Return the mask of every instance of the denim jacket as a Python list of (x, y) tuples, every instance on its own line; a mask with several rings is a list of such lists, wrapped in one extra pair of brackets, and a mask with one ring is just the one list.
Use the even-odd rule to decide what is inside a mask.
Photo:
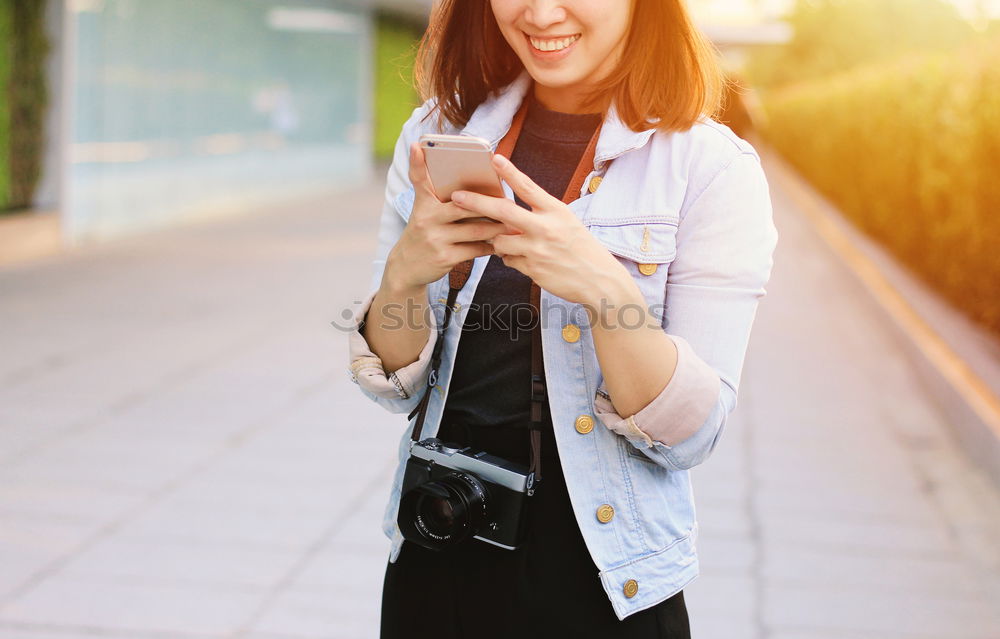
[[(619, 620), (675, 594), (698, 575), (696, 543), (698, 529), (689, 469), (705, 460), (714, 449), (736, 404), (741, 370), (759, 300), (765, 295), (777, 240), (767, 182), (756, 150), (724, 125), (705, 118), (685, 132), (633, 131), (621, 122), (612, 103), (599, 135), (593, 169), (581, 189), (580, 197), (568, 205), (590, 232), (628, 269), (678, 351), (677, 368), (663, 392), (635, 415), (619, 416), (605, 386), (584, 307), (541, 290), (542, 340), (549, 405), (563, 471), (576, 518), (604, 589)], [(533, 81), (525, 70), (515, 81), (482, 103), (464, 128), (436, 129), (436, 114), (424, 119), (433, 106), (433, 99), (416, 108), (402, 129), (389, 172), (369, 295), (354, 316), (354, 330), (350, 335), (350, 376), (365, 395), (392, 413), (410, 413), (426, 390), (428, 365), (448, 290), (448, 275), (428, 285), (428, 303), (433, 307), (431, 337), (416, 361), (388, 375), (357, 329), (379, 287), (388, 253), (403, 232), (413, 206), (414, 190), (408, 179), (408, 146), (424, 132), (463, 133), (486, 138), (495, 150)], [(459, 294), (444, 339), (441, 367), (429, 401), (422, 437), (434, 436), (439, 427), (464, 318), (489, 257), (477, 257), (468, 281)], [(400, 437), (397, 466), (382, 529), (392, 541), (390, 561), (397, 560), (403, 540), (396, 523), (403, 474), (415, 418)], [(513, 200), (511, 188), (504, 182), (505, 195)]]

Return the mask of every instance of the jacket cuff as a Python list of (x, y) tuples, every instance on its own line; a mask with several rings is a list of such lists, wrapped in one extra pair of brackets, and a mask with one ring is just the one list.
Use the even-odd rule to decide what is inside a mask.
[(430, 337), (415, 361), (390, 373), (385, 372), (381, 360), (371, 349), (360, 330), (378, 290), (378, 288), (369, 293), (359, 309), (351, 318), (349, 338), (349, 353), (351, 381), (377, 396), (389, 399), (407, 399), (417, 393), (425, 385), (438, 332), (435, 313), (428, 313), (431, 324)]
[(702, 426), (717, 403), (721, 389), (721, 381), (718, 374), (696, 354), (686, 339), (677, 335), (667, 334), (675, 343), (677, 350), (677, 363), (673, 376), (665, 388), (648, 404), (638, 412), (625, 418), (616, 412), (609, 396), (600, 389), (594, 403), (595, 413), (607, 428), (622, 435), (640, 447), (651, 447), (655, 441), (668, 446), (678, 445), (692, 435)]

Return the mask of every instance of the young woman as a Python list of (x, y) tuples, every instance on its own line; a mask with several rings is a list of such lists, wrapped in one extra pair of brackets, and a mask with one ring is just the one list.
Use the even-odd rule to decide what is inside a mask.
[[(682, 589), (698, 575), (695, 511), (688, 470), (712, 453), (735, 402), (752, 321), (770, 275), (777, 238), (765, 176), (753, 146), (710, 118), (719, 108), (722, 81), (714, 50), (693, 26), (682, 0), (440, 0), (418, 52), (417, 77), (427, 99), (403, 126), (389, 174), (371, 290), (356, 316), (351, 341), (351, 375), (364, 394), (394, 413), (421, 413), (400, 440), (398, 466), (382, 528), (392, 543), (383, 589), (381, 637), (688, 637), (690, 633)], [(405, 540), (398, 524), (404, 470), (416, 421), (422, 421), (421, 438), (433, 436), (532, 467), (541, 478), (525, 502), (523, 543), (510, 550), (473, 537), (439, 551)], [(507, 198), (460, 191), (447, 203), (435, 198), (417, 139), (426, 132), (476, 135), (490, 141)], [(454, 294), (450, 272), (472, 260), (466, 283)], [(447, 519), (461, 504), (442, 501), (434, 516)], [(533, 361), (532, 337), (540, 337), (542, 362)], [(543, 364), (543, 375), (532, 378), (533, 364)]]

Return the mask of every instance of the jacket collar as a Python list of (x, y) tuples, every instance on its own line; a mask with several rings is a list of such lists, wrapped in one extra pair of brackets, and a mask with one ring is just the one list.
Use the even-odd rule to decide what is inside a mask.
[[(494, 149), (510, 127), (514, 116), (531, 86), (533, 81), (527, 70), (523, 69), (519, 76), (497, 94), (491, 96), (478, 106), (461, 133), (481, 137), (489, 141)], [(644, 145), (656, 130), (650, 129), (639, 132), (633, 131), (619, 119), (614, 103), (611, 103), (598, 138), (594, 161), (595, 169), (605, 162)]]

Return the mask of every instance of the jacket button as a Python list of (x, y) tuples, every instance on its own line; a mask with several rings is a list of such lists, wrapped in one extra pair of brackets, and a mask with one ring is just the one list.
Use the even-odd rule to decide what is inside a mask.
[(588, 187), (588, 192), (592, 193), (596, 192), (602, 181), (602, 177), (598, 176), (595, 176), (590, 179)]
[(639, 264), (638, 269), (642, 274), (647, 276), (652, 275), (657, 271), (658, 264), (654, 263), (649, 263), (647, 264)]
[(562, 336), (565, 341), (571, 343), (578, 341), (580, 334), (580, 328), (576, 325), (571, 323), (565, 325), (562, 329)]
[(638, 590), (638, 585), (637, 581), (633, 579), (628, 579), (630, 580), (626, 581), (623, 587), (623, 591), (626, 597), (630, 598), (636, 595)]
[(578, 433), (582, 434), (586, 434), (592, 431), (594, 425), (594, 421), (592, 417), (588, 415), (580, 415), (575, 422), (575, 427)]
[(603, 504), (597, 509), (596, 514), (599, 521), (603, 523), (608, 523), (613, 518), (614, 514), (614, 510), (612, 506), (608, 504)]

